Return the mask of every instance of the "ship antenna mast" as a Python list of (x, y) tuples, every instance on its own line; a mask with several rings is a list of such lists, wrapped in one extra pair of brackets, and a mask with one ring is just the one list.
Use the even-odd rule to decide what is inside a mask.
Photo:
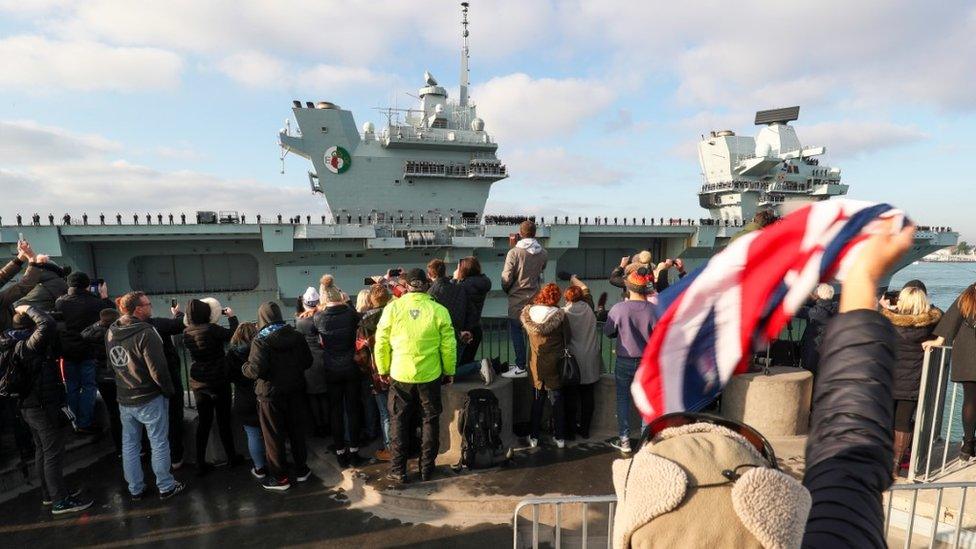
[(463, 43), (461, 55), (459, 106), (463, 107), (467, 106), (468, 102), (469, 68), (468, 69), (469, 51), (469, 47), (468, 38), (469, 34), (468, 27), (468, 14), (469, 2), (461, 2), (462, 14), (462, 33)]

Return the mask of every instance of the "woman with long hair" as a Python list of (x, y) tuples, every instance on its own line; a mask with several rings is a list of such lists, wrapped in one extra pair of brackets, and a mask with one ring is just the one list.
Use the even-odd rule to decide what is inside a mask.
[(371, 401), (366, 401), (366, 407), (375, 406), (379, 418), (383, 441), (383, 447), (375, 452), (374, 457), (379, 461), (390, 461), (390, 418), (388, 406), (389, 396), (389, 381), (384, 379), (379, 375), (372, 352), (375, 342), (375, 336), (380, 318), (385, 307), (393, 296), (384, 284), (375, 284), (369, 287), (366, 301), (367, 309), (363, 312), (357, 337), (357, 363), (368, 381), (371, 394)]
[(559, 361), (563, 356), (566, 345), (565, 335), (568, 329), (566, 313), (558, 307), (561, 297), (560, 287), (554, 283), (548, 283), (541, 288), (530, 304), (525, 306), (521, 314), (521, 321), (528, 335), (529, 344), (528, 363), (534, 389), (534, 397), (531, 412), (529, 445), (536, 448), (539, 441), (542, 416), (546, 398), (553, 406), (554, 434), (554, 442), (560, 449), (565, 446), (566, 428), (564, 401), (559, 369)]
[(241, 422), (246, 436), (249, 453), (253, 464), (251, 474), (259, 480), (265, 478), (267, 471), (267, 466), (264, 442), (258, 416), (257, 403), (254, 387), (255, 381), (244, 376), (242, 372), (242, 366), (248, 359), (251, 343), (258, 332), (256, 322), (244, 322), (239, 324), (231, 339), (227, 355), (229, 377), (234, 386), (233, 412)]
[(933, 331), (943, 316), (941, 310), (931, 305), (924, 288), (906, 286), (900, 292), (894, 308), (881, 307), (881, 312), (892, 323), (898, 336), (896, 352), (896, 363), (893, 372), (893, 397), (895, 401), (894, 430), (894, 475), (898, 475), (902, 458), (911, 443), (912, 433), (912, 424), (918, 399), (924, 355), (923, 343), (934, 338)]
[(565, 405), (567, 438), (571, 440), (577, 435), (584, 439), (588, 438), (594, 407), (594, 394), (596, 383), (599, 381), (603, 366), (593, 302), (589, 288), (574, 275), (570, 280), (571, 284), (563, 294), (566, 304), (563, 308), (569, 327), (569, 338), (568, 347), (571, 353), (576, 359), (580, 369), (580, 383), (565, 387)]
[(456, 377), (460, 378), (480, 370), (481, 375), (486, 385), (491, 384), (494, 378), (494, 371), (489, 360), (485, 358), (480, 361), (475, 360), (478, 350), (483, 339), (483, 331), (481, 323), (481, 318), (486, 298), (492, 287), (492, 281), (482, 273), (480, 262), (475, 256), (468, 256), (460, 259), (454, 275), (453, 283), (463, 288), (468, 299), (468, 310), (471, 339), (458, 347), (458, 364), (456, 372)]
[(964, 392), (964, 400), (962, 412), (963, 430), (963, 440), (960, 450), (960, 460), (967, 461), (976, 456), (976, 384), (976, 284), (967, 287), (943, 316), (934, 332), (938, 337), (934, 340), (922, 344), (926, 349), (947, 344), (952, 346), (952, 364), (951, 381), (962, 384)]

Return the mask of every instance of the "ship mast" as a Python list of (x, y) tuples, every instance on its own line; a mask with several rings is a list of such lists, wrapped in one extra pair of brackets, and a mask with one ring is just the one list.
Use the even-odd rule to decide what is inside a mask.
[(467, 106), (468, 100), (469, 68), (468, 69), (469, 51), (468, 38), (469, 34), (468, 27), (468, 12), (469, 2), (461, 2), (462, 12), (462, 33), (463, 43), (461, 55), (460, 87), (459, 100), (459, 106), (463, 107)]

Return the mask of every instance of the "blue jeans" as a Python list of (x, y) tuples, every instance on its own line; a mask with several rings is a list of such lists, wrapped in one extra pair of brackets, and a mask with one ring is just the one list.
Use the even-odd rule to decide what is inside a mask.
[(525, 368), (527, 363), (526, 358), (526, 345), (523, 327), (519, 319), (509, 319), (509, 327), (510, 335), (515, 354), (515, 365)]
[(465, 364), (459, 365), (456, 367), (455, 378), (459, 379), (475, 373), (480, 371), (481, 364), (479, 360), (478, 362), (472, 362)]
[(375, 402), (379, 413), (380, 423), (382, 430), (384, 444), (384, 448), (389, 449), (390, 441), (390, 418), (388, 406), (389, 396), (389, 392), (383, 392), (374, 395)]
[(77, 362), (71, 362), (65, 361), (64, 365), (67, 396), (67, 404), (76, 417), (76, 428), (88, 428), (92, 426), (97, 389), (96, 376), (96, 366), (94, 358)]
[(255, 469), (261, 469), (266, 467), (266, 456), (263, 436), (260, 426), (255, 426), (243, 425), (247, 440), (248, 449)]
[[(640, 359), (636, 358), (617, 356), (615, 364), (616, 398), (616, 404), (617, 408), (616, 413), (619, 434), (621, 438), (628, 438), (630, 434), (630, 428), (629, 423), (630, 411), (633, 406), (632, 402), (631, 387)], [(642, 429), (644, 424), (642, 421)]]
[(176, 482), (170, 470), (171, 466), (170, 448), (168, 439), (169, 421), (168, 399), (161, 394), (145, 404), (137, 406), (119, 405), (122, 428), (122, 457), (124, 474), (130, 493), (134, 495), (142, 493), (145, 488), (144, 477), (140, 460), (140, 454), (142, 434), (142, 426), (145, 426), (151, 446), (151, 465), (156, 478), (156, 485), (160, 492), (166, 492), (173, 489)]

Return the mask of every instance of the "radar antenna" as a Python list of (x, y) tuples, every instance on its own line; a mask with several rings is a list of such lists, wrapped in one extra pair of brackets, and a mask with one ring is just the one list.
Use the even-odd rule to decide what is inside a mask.
[(469, 68), (468, 69), (469, 52), (468, 35), (469, 37), (468, 24), (468, 14), (469, 2), (461, 2), (462, 14), (462, 33), (463, 43), (461, 55), (461, 60), (459, 106), (463, 107), (467, 106), (468, 102)]

